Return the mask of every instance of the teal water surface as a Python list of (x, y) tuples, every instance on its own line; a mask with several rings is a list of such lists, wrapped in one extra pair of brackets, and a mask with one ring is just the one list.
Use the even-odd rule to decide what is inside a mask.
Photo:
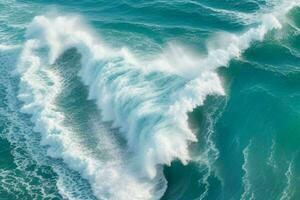
[(300, 1), (251, 0), (233, 1), (204, 0), (186, 1), (89, 0), (85, 1), (0, 0), (0, 200), (78, 199), (82, 200), (97, 199), (125, 200), (146, 199), (181, 200), (240, 200), (300, 200), (300, 5)]

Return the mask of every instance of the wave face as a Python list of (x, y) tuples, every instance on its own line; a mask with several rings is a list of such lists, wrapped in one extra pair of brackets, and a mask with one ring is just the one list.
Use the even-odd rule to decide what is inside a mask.
[[(196, 141), (196, 137), (189, 128), (187, 122), (187, 112), (192, 110), (195, 106), (202, 104), (208, 94), (220, 94), (224, 93), (217, 75), (212, 72), (206, 72), (190, 83), (178, 76), (140, 68), (129, 52), (124, 49), (117, 51), (106, 49), (92, 37), (88, 31), (81, 27), (76, 17), (55, 17), (53, 20), (42, 16), (35, 18), (28, 28), (27, 34), (27, 41), (24, 46), (17, 69), (21, 75), (20, 88), (18, 98), (25, 103), (21, 111), (32, 115), (31, 119), (35, 125), (35, 131), (43, 133), (41, 144), (48, 145), (48, 156), (62, 158), (70, 167), (80, 171), (91, 183), (96, 195), (100, 198), (107, 192), (107, 198), (124, 199), (133, 198), (152, 198), (152, 192), (156, 185), (164, 184), (164, 179), (158, 169), (164, 164), (169, 165), (175, 159), (179, 159), (184, 163), (191, 159), (187, 150), (189, 141)], [(78, 74), (84, 84), (89, 87), (88, 99), (94, 100), (101, 111), (103, 121), (113, 121), (112, 127), (119, 128), (125, 139), (128, 153), (133, 154), (112, 168), (110, 163), (104, 163), (84, 154), (72, 136), (70, 130), (63, 125), (64, 116), (55, 105), (55, 101), (61, 92), (63, 81), (57, 72), (53, 71), (50, 66), (54, 65), (60, 54), (73, 46), (81, 56), (81, 68)], [(48, 47), (45, 57), (36, 53)], [(110, 183), (103, 184), (102, 180), (112, 179)], [(138, 179), (148, 179), (150, 183), (145, 182)], [(58, 31), (63, 25), (65, 30)], [(166, 186), (158, 193), (162, 194)]]
[[(225, 199), (265, 199), (267, 192), (261, 192), (263, 186), (257, 180), (255, 173), (262, 173), (267, 185), (274, 189), (271, 195), (283, 199), (293, 199), (297, 197), (296, 184), (298, 157), (297, 144), (289, 148), (282, 147), (280, 131), (289, 125), (276, 126), (278, 118), (274, 117), (271, 124), (265, 122), (266, 118), (254, 117), (271, 101), (289, 92), (297, 99), (296, 89), (277, 93), (267, 87), (280, 87), (280, 81), (276, 79), (278, 65), (289, 66), (281, 72), (294, 84), (299, 64), (299, 46), (293, 46), (293, 41), (297, 41), (299, 1), (282, 1), (262, 2), (242, 1), (236, 8), (232, 2), (216, 4), (205, 1), (198, 2), (144, 2), (102, 3), (90, 2), (74, 4), (54, 2), (54, 9), (49, 10), (46, 2), (30, 2), (18, 3), (14, 1), (0, 4), (10, 12), (3, 12), (4, 27), (0, 37), (9, 38), (10, 31), (17, 33), (10, 44), (0, 39), (0, 57), (7, 60), (0, 66), (10, 71), (10, 77), (3, 77), (4, 98), (9, 109), (3, 109), (5, 125), (9, 128), (11, 121), (20, 122), (15, 125), (26, 139), (17, 139), (12, 130), (3, 135), (3, 141), (23, 149), (37, 166), (34, 175), (37, 179), (50, 185), (53, 192), (48, 195), (55, 198), (75, 199), (214, 199), (219, 196)], [(27, 171), (25, 163), (17, 165), (15, 170), (0, 170), (0, 177), (17, 174), (16, 170)], [(39, 167), (47, 165), (53, 178), (45, 178), (39, 175)], [(22, 8), (31, 9), (23, 20), (15, 21), (13, 15), (21, 12)], [(4, 180), (7, 197), (18, 199), (18, 196), (12, 197), (9, 181)], [(289, 59), (268, 63), (268, 55)], [(259, 134), (251, 136), (247, 132), (252, 130), (259, 133), (265, 131), (267, 136), (263, 140)], [(263, 99), (249, 107), (248, 98), (255, 102), (260, 94)], [(278, 147), (284, 149), (289, 156), (281, 157)], [(261, 166), (261, 171), (255, 171), (259, 163), (267, 163)], [(255, 148), (264, 153), (255, 157)], [(14, 159), (23, 157), (15, 153), (10, 156)], [(49, 196), (40, 188), (43, 199)], [(272, 184), (275, 175), (282, 178)], [(270, 83), (266, 83), (263, 76), (269, 77)], [(235, 133), (236, 127), (245, 134)], [(11, 116), (13, 111), (17, 113), (17, 118)], [(97, 11), (102, 11), (101, 17), (97, 16)], [(248, 66), (253, 66), (247, 76)], [(264, 70), (274, 75), (262, 74)], [(201, 24), (196, 18), (205, 19)], [(39, 198), (32, 193), (30, 198)], [(118, 16), (124, 16), (125, 20), (120, 20)], [(255, 83), (262, 80), (262, 85)], [(273, 114), (267, 109), (265, 113)]]

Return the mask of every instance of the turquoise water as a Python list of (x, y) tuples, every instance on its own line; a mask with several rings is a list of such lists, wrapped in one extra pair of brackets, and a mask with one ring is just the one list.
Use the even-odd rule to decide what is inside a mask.
[(138, 1), (134, 0), (118, 1), (93, 0), (81, 1), (28, 1), (0, 0), (0, 200), (56, 200), (65, 199), (88, 200), (92, 199), (127, 200), (161, 199), (166, 200), (277, 200), (300, 200), (300, 3), (296, 0), (233, 0), (157, 1)]

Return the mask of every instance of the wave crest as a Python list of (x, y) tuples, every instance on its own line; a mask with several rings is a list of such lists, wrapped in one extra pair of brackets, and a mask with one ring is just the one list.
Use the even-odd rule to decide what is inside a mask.
[[(191, 159), (188, 150), (189, 143), (198, 140), (193, 132), (189, 129), (187, 113), (191, 111), (196, 107), (202, 105), (206, 97), (211, 94), (224, 95), (225, 93), (220, 80), (215, 71), (218, 67), (227, 65), (231, 58), (237, 57), (255, 41), (261, 41), (268, 31), (281, 27), (277, 15), (270, 14), (263, 16), (262, 24), (241, 34), (223, 34), (219, 43), (211, 44), (207, 56), (203, 58), (188, 54), (179, 47), (157, 56), (157, 60), (147, 62), (139, 60), (126, 48), (115, 50), (108, 47), (85, 26), (78, 17), (70, 16), (36, 16), (29, 26), (26, 35), (27, 40), (23, 48), (18, 67), (21, 78), (19, 99), (25, 102), (22, 111), (32, 115), (32, 120), (35, 124), (35, 130), (42, 133), (43, 137), (42, 144), (49, 145), (49, 155), (61, 158), (73, 168), (79, 171), (89, 180), (96, 195), (101, 198), (129, 199), (129, 197), (134, 198), (151, 199), (155, 194), (157, 199), (165, 192), (166, 185), (162, 175), (161, 165), (170, 165), (174, 158), (186, 163)], [(50, 67), (63, 52), (74, 46), (82, 56), (81, 61), (82, 67), (78, 74), (82, 81), (89, 89), (89, 99), (93, 99), (102, 113), (104, 120), (113, 122), (113, 126), (119, 128), (127, 142), (128, 150), (130, 154), (130, 162), (119, 164), (113, 167), (98, 160), (94, 160), (87, 155), (78, 148), (72, 138), (72, 133), (62, 124), (64, 115), (56, 110), (55, 101), (60, 92), (62, 79)], [(161, 190), (154, 193), (159, 184)], [(127, 170), (122, 172), (125, 164)], [(105, 183), (101, 180), (112, 180)], [(42, 77), (47, 77), (42, 81)]]

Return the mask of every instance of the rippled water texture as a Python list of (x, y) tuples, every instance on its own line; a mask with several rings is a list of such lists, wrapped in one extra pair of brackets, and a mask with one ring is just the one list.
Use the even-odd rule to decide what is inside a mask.
[(299, 0), (212, 0), (168, 1), (162, 0), (146, 1), (128, 0), (120, 1), (114, 0), (58, 1), (0, 0), (0, 200), (60, 200), (64, 199), (85, 200), (217, 200), (300, 200), (300, 4)]

